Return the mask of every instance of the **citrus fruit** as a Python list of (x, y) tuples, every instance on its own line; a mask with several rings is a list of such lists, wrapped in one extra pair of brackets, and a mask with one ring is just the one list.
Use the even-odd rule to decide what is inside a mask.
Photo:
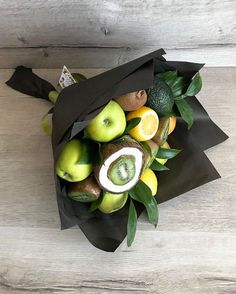
[(128, 113), (127, 117), (127, 121), (128, 121), (134, 118), (141, 118), (141, 120), (138, 125), (129, 131), (129, 135), (131, 136), (138, 141), (146, 141), (152, 139), (156, 133), (158, 128), (159, 123), (159, 119), (157, 113), (152, 109), (148, 107), (144, 106), (134, 111)]
[(171, 134), (174, 130), (176, 126), (176, 117), (173, 116), (169, 118), (169, 128), (168, 135)]
[[(169, 159), (164, 159), (156, 158), (156, 159), (160, 164), (164, 165), (167, 161)], [(165, 143), (161, 145), (161, 148), (169, 149), (170, 147), (168, 143), (167, 144), (167, 140)]]
[(102, 212), (108, 214), (109, 214), (118, 210), (122, 208), (125, 204), (128, 198), (128, 193), (115, 194), (108, 192), (104, 192), (102, 202), (99, 204), (98, 209)]
[(148, 106), (155, 110), (158, 114), (162, 114), (163, 115), (171, 112), (174, 104), (174, 100), (173, 93), (171, 89), (168, 85), (167, 83), (166, 83), (157, 76), (159, 75), (155, 75), (153, 83), (151, 87), (150, 87), (148, 91), (148, 95), (147, 106)]
[(146, 168), (148, 169), (144, 170), (140, 178), (150, 189), (152, 193), (152, 196), (155, 196), (157, 192), (158, 184), (157, 178), (154, 172), (150, 168)]

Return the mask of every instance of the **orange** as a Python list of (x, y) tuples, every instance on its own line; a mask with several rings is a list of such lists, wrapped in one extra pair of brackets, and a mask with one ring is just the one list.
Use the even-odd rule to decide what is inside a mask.
[(148, 168), (142, 172), (140, 179), (150, 188), (150, 189), (152, 193), (152, 196), (155, 196), (157, 192), (158, 185), (158, 181), (156, 176), (154, 172), (149, 168)]
[(168, 135), (172, 133), (174, 130), (176, 126), (176, 117), (172, 116), (174, 117), (170, 117), (169, 120), (169, 128)]
[(158, 128), (159, 123), (159, 119), (157, 113), (152, 109), (148, 107), (144, 106), (140, 108), (127, 114), (127, 121), (128, 121), (134, 118), (141, 118), (141, 120), (138, 125), (129, 131), (130, 136), (131, 136), (138, 141), (146, 141), (152, 139), (156, 133)]
[[(156, 159), (160, 164), (164, 165), (167, 161), (169, 159), (164, 159), (156, 158)], [(161, 145), (161, 148), (164, 148), (169, 149), (170, 147), (168, 143), (167, 142), (167, 141)]]

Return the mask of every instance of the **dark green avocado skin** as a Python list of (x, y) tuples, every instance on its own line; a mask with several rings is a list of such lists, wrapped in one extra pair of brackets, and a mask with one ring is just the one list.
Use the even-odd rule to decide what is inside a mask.
[(153, 82), (152, 86), (148, 89), (148, 95), (147, 106), (155, 110), (158, 114), (163, 115), (167, 114), (171, 112), (174, 104), (174, 99), (172, 91), (170, 87), (162, 80), (156, 75)]

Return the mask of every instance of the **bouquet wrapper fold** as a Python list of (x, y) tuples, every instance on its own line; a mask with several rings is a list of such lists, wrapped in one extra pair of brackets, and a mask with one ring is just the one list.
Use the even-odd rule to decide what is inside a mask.
[(37, 98), (48, 99), (48, 95), (50, 91), (55, 91), (55, 89), (53, 85), (52, 85), (47, 81), (41, 78), (32, 72), (32, 70), (33, 69), (22, 66), (18, 66), (15, 70), (14, 74), (12, 76), (6, 83), (7, 85), (16, 90), (25, 94), (30, 95)]
[[(53, 124), (52, 145), (54, 160), (54, 172), (58, 206), (61, 222), (61, 228), (65, 229), (75, 225), (79, 226), (89, 241), (96, 247), (102, 250), (111, 252), (115, 251), (127, 234), (128, 202), (120, 211), (107, 215), (97, 210), (93, 212), (89, 212), (89, 205), (71, 200), (67, 195), (66, 191), (65, 182), (56, 175), (55, 168), (58, 158), (66, 142), (75, 137), (79, 136), (91, 119), (96, 116), (111, 99), (126, 93), (151, 87), (154, 74), (169, 70), (177, 70), (180, 75), (191, 78), (202, 68), (203, 64), (173, 61), (166, 61), (163, 56), (165, 54), (164, 50), (160, 49), (96, 76), (70, 86), (62, 90), (55, 105), (53, 113)], [(158, 203), (164, 202), (188, 191), (220, 177), (216, 170), (203, 151), (229, 138), (211, 119), (196, 97), (187, 97), (188, 101), (194, 112), (194, 124), (189, 132), (183, 119), (178, 119), (177, 126), (174, 132), (169, 136), (168, 141), (172, 148), (182, 149), (181, 153), (173, 159), (169, 160), (166, 164), (171, 170), (158, 173), (159, 186), (157, 199)], [(39, 93), (28, 92), (28, 94), (44, 97), (43, 93), (52, 87), (47, 84), (44, 91), (41, 84), (46, 84), (39, 80), (36, 88), (40, 89)], [(143, 210), (143, 205), (135, 203), (139, 216)], [(15, 89), (22, 91), (22, 86), (14, 85)]]

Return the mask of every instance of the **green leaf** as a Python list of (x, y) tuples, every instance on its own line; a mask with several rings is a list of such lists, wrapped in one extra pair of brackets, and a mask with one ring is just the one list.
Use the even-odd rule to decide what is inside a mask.
[(101, 191), (99, 198), (95, 201), (92, 202), (90, 206), (89, 211), (92, 212), (96, 210), (102, 201), (103, 197), (103, 193)]
[(132, 199), (130, 199), (129, 212), (128, 216), (127, 229), (127, 245), (130, 247), (134, 239), (136, 233), (137, 221), (137, 214), (135, 206), (133, 203)]
[(169, 118), (174, 116), (177, 117), (179, 116), (179, 112), (178, 112), (173, 108), (171, 112), (165, 114), (166, 117), (170, 117)]
[(175, 101), (181, 100), (187, 97), (187, 95), (186, 94), (182, 94), (182, 95), (175, 97), (174, 98)]
[(124, 134), (124, 135), (129, 133), (129, 131), (138, 125), (141, 120), (141, 118), (139, 117), (135, 118), (134, 118), (128, 121), (127, 120), (127, 125), (125, 130), (123, 134)]
[(178, 77), (176, 80), (176, 81), (172, 87), (171, 87), (173, 94), (174, 97), (177, 97), (181, 95), (186, 91), (186, 87), (187, 83), (185, 78), (183, 77)]
[(185, 94), (188, 96), (194, 96), (198, 93), (199, 93), (202, 87), (202, 80), (200, 75), (199, 72), (193, 77), (193, 78)]
[(189, 105), (185, 99), (183, 99), (181, 100), (175, 101), (175, 103), (179, 111), (182, 118), (188, 125), (188, 129), (190, 129), (193, 123), (193, 113), (192, 109)]
[(152, 170), (159, 171), (165, 171), (170, 169), (168, 168), (164, 165), (160, 164), (158, 161), (154, 160), (151, 165), (150, 167)]
[(142, 141), (144, 142), (140, 142), (140, 143), (144, 149), (148, 152), (149, 155), (153, 154), (152, 153), (151, 147), (149, 145), (146, 141)]
[(177, 71), (169, 71), (165, 72), (157, 74), (158, 77), (162, 80), (171, 88), (172, 88), (172, 84), (173, 86), (176, 81), (177, 77)]
[(140, 179), (139, 181), (129, 192), (130, 196), (135, 200), (142, 203), (145, 207), (147, 211), (149, 222), (155, 225), (156, 227), (158, 220), (158, 214), (157, 203), (155, 197), (152, 196), (150, 188), (142, 181)]
[(156, 157), (156, 158), (163, 159), (170, 159), (174, 157), (182, 151), (178, 149), (166, 148), (159, 147)]
[(96, 154), (97, 148), (96, 143), (93, 142), (93, 141), (86, 139), (84, 139), (83, 142), (81, 156), (78, 162), (78, 164), (88, 164), (94, 161), (95, 156), (97, 153)]
[(101, 148), (102, 144), (98, 142), (96, 142), (96, 144), (93, 153), (94, 151), (93, 157), (93, 161), (94, 165), (98, 164), (98, 165), (102, 163), (103, 158), (102, 157)]

